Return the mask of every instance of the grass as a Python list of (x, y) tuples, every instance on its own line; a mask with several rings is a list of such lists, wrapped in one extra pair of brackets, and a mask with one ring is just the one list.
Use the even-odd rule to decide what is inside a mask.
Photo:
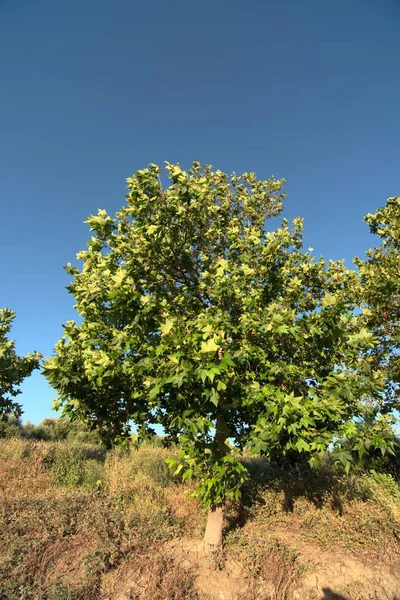
[[(2, 468), (0, 476), (0, 526), (2, 533), (0, 567), (0, 598), (13, 600), (25, 598), (87, 600), (99, 597), (103, 574), (115, 569), (131, 556), (156, 555), (159, 544), (183, 535), (193, 535), (195, 529), (201, 527), (202, 517), (195, 504), (187, 498), (181, 485), (178, 493), (177, 486), (165, 465), (165, 451), (160, 448), (144, 447), (126, 452), (111, 451), (107, 456), (98, 447), (80, 446), (63, 442), (56, 443), (36, 442), (14, 439), (0, 441), (2, 456)], [(164, 572), (175, 568), (170, 561), (162, 565)]]
[[(123, 597), (138, 600), (204, 600), (210, 598), (199, 583), (200, 563), (170, 551), (170, 544), (184, 539), (200, 541), (204, 527), (204, 513), (199, 505), (188, 497), (189, 485), (173, 478), (164, 461), (174, 451), (148, 445), (139, 449), (105, 452), (97, 446), (67, 442), (44, 442), (18, 439), (0, 440), (2, 463), (0, 474), (0, 600), (116, 600)], [(400, 493), (395, 477), (375, 470), (346, 477), (328, 462), (315, 473), (303, 465), (279, 467), (260, 459), (246, 460), (252, 477), (244, 490), (244, 505), (240, 512), (234, 503), (228, 507), (224, 552), (217, 560), (211, 577), (218, 581), (230, 564), (240, 565), (240, 581), (233, 583), (229, 597), (239, 600), (280, 600), (296, 598), (305, 575), (313, 569), (305, 548), (319, 548), (318, 552), (350, 552), (364, 561), (366, 555), (389, 569), (400, 559)], [(380, 597), (394, 600), (394, 594)], [(123, 587), (126, 596), (118, 595)], [(350, 594), (344, 600), (354, 600)]]
[[(317, 471), (311, 470), (306, 463), (289, 469), (277, 469), (264, 463), (264, 472), (260, 471), (260, 464), (248, 466), (253, 475), (247, 492), (247, 518), (259, 528), (265, 528), (269, 530), (273, 527), (295, 532), (306, 540), (316, 541), (323, 546), (340, 545), (349, 549), (367, 548), (380, 554), (385, 553), (389, 556), (398, 556), (399, 550), (397, 535), (400, 531), (400, 488), (391, 474), (373, 472), (364, 472), (347, 476), (328, 463)], [(263, 462), (257, 459), (253, 462)]]

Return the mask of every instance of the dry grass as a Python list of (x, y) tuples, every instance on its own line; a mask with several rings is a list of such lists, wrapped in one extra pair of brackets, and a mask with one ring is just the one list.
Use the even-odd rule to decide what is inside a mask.
[(159, 546), (153, 548), (145, 554), (137, 555), (132, 559), (127, 561), (118, 569), (106, 576), (103, 581), (103, 593), (105, 597), (111, 597), (116, 600), (209, 600), (196, 587), (196, 574), (194, 569), (183, 564), (174, 557), (163, 553), (163, 548)]
[(238, 532), (238, 536), (232, 535), (229, 541), (231, 553), (244, 565), (248, 582), (246, 587), (240, 594), (237, 600), (281, 600), (291, 597), (299, 581), (301, 574), (305, 567), (298, 560), (297, 553), (277, 539), (263, 531), (254, 531), (250, 533)]
[(42, 467), (46, 449), (44, 444), (37, 444), (37, 450), (33, 459), (28, 461), (27, 457), (33, 444), (28, 443), (23, 440), (18, 439), (12, 440), (0, 440), (1, 458), (0, 481), (0, 498), (3, 507), (4, 502), (10, 501), (19, 496), (23, 496), (27, 494), (38, 495), (43, 490), (51, 488), (53, 483), (53, 479), (50, 473), (44, 471)]
[[(122, 454), (113, 451), (104, 463), (104, 454), (97, 448), (61, 443), (31, 442), (17, 439), (0, 441), (0, 447), (3, 457), (0, 479), (0, 598), (9, 600), (29, 598), (44, 600), (89, 600), (100, 597), (103, 576), (134, 555), (156, 550), (158, 544), (193, 531), (193, 522), (186, 528), (187, 519), (182, 508), (189, 505), (184, 489), (173, 482), (164, 464), (165, 452), (158, 448), (147, 448)], [(190, 515), (193, 516), (194, 509), (190, 503)], [(154, 464), (150, 459), (154, 451)]]
[[(136, 493), (136, 485), (137, 477), (144, 475), (155, 484), (163, 488), (169, 486), (176, 484), (176, 479), (174, 479), (170, 469), (166, 466), (165, 459), (171, 456), (171, 451), (161, 447), (148, 445), (144, 445), (137, 449), (133, 447), (127, 450), (114, 450), (108, 453), (105, 466), (106, 484), (109, 493), (113, 496), (121, 495), (125, 497)], [(133, 486), (132, 491), (129, 486)]]
[[(253, 495), (253, 505), (248, 512), (248, 517), (259, 530), (269, 531), (276, 529), (300, 534), (303, 539), (327, 547), (345, 547), (352, 551), (367, 549), (371, 553), (375, 552), (381, 558), (385, 556), (389, 559), (398, 560), (400, 553), (400, 493), (397, 485), (391, 476), (383, 475), (379, 477), (376, 473), (347, 477), (335, 471), (331, 472), (329, 486), (326, 480), (326, 473), (310, 473), (297, 470), (270, 481), (268, 485), (260, 486)], [(309, 481), (313, 477), (312, 485), (307, 489), (305, 482)], [(320, 474), (321, 481), (317, 482)]]
[(227, 533), (227, 553), (235, 555), (250, 575), (249, 586), (243, 597), (264, 600), (276, 600), (308, 597), (314, 600), (400, 600), (400, 577), (398, 573), (398, 564), (400, 556), (400, 491), (393, 477), (375, 472), (346, 476), (329, 465), (313, 473), (304, 465), (282, 470), (255, 461), (254, 469), (258, 475), (248, 485), (244, 527), (235, 527), (233, 518)]
[[(0, 441), (2, 460), (0, 474), (0, 600), (184, 600), (219, 599), (221, 590), (225, 590), (225, 600), (274, 600), (335, 598), (332, 589), (346, 600), (378, 599), (395, 600), (400, 584), (394, 572), (400, 556), (400, 491), (392, 477), (376, 472), (346, 478), (329, 466), (311, 475), (304, 466), (286, 470), (270, 467), (263, 461), (253, 461), (250, 467), (253, 476), (245, 491), (244, 519), (237, 519), (237, 507), (231, 505), (226, 525), (226, 545), (223, 553), (207, 571), (199, 558), (184, 551), (182, 560), (169, 544), (180, 544), (179, 540), (200, 541), (204, 525), (204, 514), (197, 502), (188, 498), (189, 486), (173, 479), (164, 459), (172, 453), (160, 447), (145, 446), (137, 450), (104, 452), (95, 446), (13, 439)], [(383, 575), (371, 594), (367, 594), (364, 582), (379, 562)], [(343, 580), (329, 578), (330, 571), (320, 566), (321, 561), (335, 571), (346, 565), (346, 575)], [(317, 589), (311, 581), (315, 571), (333, 593), (323, 592), (323, 586)], [(210, 594), (210, 585), (201, 587), (205, 579), (216, 581), (215, 595)], [(236, 564), (237, 580), (230, 579), (228, 565)]]

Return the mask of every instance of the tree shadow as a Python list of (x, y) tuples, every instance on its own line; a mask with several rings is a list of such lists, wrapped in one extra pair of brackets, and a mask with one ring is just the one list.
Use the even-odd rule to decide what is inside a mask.
[(323, 593), (323, 596), (321, 596), (320, 600), (350, 600), (350, 598), (334, 592), (331, 588), (324, 588), (322, 589)]
[(332, 473), (316, 473), (308, 470), (308, 468), (303, 466), (300, 470), (292, 470), (284, 474), (281, 479), (275, 482), (275, 489), (281, 489), (284, 495), (282, 503), (282, 509), (286, 512), (293, 512), (296, 499), (301, 497), (306, 499), (318, 509), (322, 508), (326, 502), (327, 495), (329, 495), (329, 500), (331, 508), (336, 511), (339, 515), (343, 515), (343, 503), (337, 480)]
[(246, 523), (246, 511), (244, 503), (241, 500), (232, 504), (228, 513), (225, 515), (226, 525), (224, 528), (224, 535), (230, 532), (243, 527)]
[[(348, 596), (344, 596), (335, 592), (330, 588), (324, 588), (322, 589), (323, 593), (323, 597), (322, 595), (319, 600), (350, 600), (352, 599)], [(400, 600), (399, 596), (396, 595), (392, 597), (392, 600)]]
[(282, 510), (286, 512), (294, 512), (296, 498), (303, 498), (307, 500), (317, 508), (322, 508), (328, 500), (330, 507), (336, 511), (339, 515), (343, 515), (343, 499), (350, 499), (354, 497), (359, 497), (360, 491), (352, 488), (351, 480), (343, 481), (343, 474), (332, 464), (327, 463), (317, 469), (312, 469), (305, 460), (290, 460), (270, 461), (260, 458), (251, 458), (244, 461), (246, 467), (251, 475), (243, 490), (243, 500), (246, 507), (251, 506), (255, 503), (263, 503), (262, 492), (267, 488), (283, 493)]
[(332, 465), (326, 464), (318, 469), (312, 469), (308, 463), (303, 460), (296, 462), (288, 462), (287, 464), (279, 465), (280, 469), (277, 472), (277, 478), (275, 482), (275, 489), (279, 489), (283, 492), (284, 496), (282, 507), (285, 512), (293, 512), (296, 499), (301, 497), (306, 499), (318, 509), (323, 507), (328, 496), (331, 507), (341, 515), (343, 514), (343, 497), (342, 480), (336, 468)]

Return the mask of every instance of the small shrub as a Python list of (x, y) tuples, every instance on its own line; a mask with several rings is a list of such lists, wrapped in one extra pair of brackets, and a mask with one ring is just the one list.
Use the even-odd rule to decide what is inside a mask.
[[(47, 418), (37, 425), (28, 422), (21, 426), (18, 435), (25, 438), (40, 441), (52, 441), (50, 442), (66, 441), (84, 444), (100, 445), (101, 441), (98, 431), (90, 429), (87, 424), (77, 421), (71, 421), (64, 416), (59, 418)], [(0, 438), (1, 436), (1, 427), (0, 429)]]
[(85, 457), (82, 449), (78, 446), (63, 445), (53, 446), (53, 455), (50, 459), (50, 466), (56, 485), (67, 486), (76, 486), (81, 485), (84, 477), (85, 467)]
[(158, 445), (148, 444), (142, 444), (139, 448), (131, 447), (129, 453), (129, 460), (131, 467), (133, 473), (142, 473), (147, 475), (156, 483), (161, 486), (173, 485), (177, 483), (177, 479), (173, 476), (173, 472), (167, 465), (165, 460), (173, 454), (173, 450), (164, 448)]
[(96, 487), (99, 481), (104, 480), (104, 468), (102, 463), (104, 459), (104, 454), (100, 449), (62, 442), (48, 447), (48, 453), (44, 460), (45, 466), (50, 469), (56, 485), (74, 487), (83, 486)]
[(375, 470), (371, 470), (370, 473), (372, 480), (378, 485), (380, 489), (384, 489), (395, 499), (400, 499), (400, 491), (398, 486), (392, 475), (387, 473), (379, 473)]

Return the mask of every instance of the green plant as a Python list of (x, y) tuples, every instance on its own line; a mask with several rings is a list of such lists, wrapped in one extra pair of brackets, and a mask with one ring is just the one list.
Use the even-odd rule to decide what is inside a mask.
[(375, 335), (379, 339), (379, 343), (374, 347), (371, 357), (384, 371), (387, 383), (382, 401), (382, 411), (387, 412), (398, 406), (400, 387), (400, 326), (400, 271), (399, 266), (400, 244), (400, 197), (390, 197), (384, 206), (380, 208), (373, 214), (367, 214), (364, 220), (368, 223), (371, 232), (377, 235), (381, 241), (380, 246), (368, 250), (365, 260), (355, 258), (355, 263), (358, 267), (361, 278), (361, 298), (364, 305), (363, 315), (365, 324)]
[(15, 348), (15, 342), (8, 340), (8, 335), (10, 331), (15, 315), (14, 311), (4, 308), (0, 310), (0, 418), (5, 419), (11, 414), (18, 418), (22, 413), (22, 408), (20, 404), (15, 401), (15, 397), (21, 393), (19, 387), (25, 378), (29, 376), (33, 370), (38, 369), (41, 356), (39, 352), (30, 353), (20, 358), (16, 353)]
[(7, 439), (15, 437), (20, 437), (22, 430), (22, 423), (20, 418), (13, 415), (11, 415), (5, 420), (0, 420), (0, 438), (7, 438)]
[(93, 452), (90, 447), (81, 446), (64, 442), (50, 446), (45, 461), (46, 466), (51, 469), (56, 485), (63, 485), (75, 487), (82, 486), (96, 487), (99, 481), (104, 479), (103, 457), (102, 453), (96, 452), (97, 449)]
[(393, 498), (400, 499), (400, 492), (399, 488), (391, 474), (385, 473), (379, 473), (374, 470), (370, 471), (371, 476), (376, 483), (380, 486), (386, 488), (393, 497)]
[(57, 418), (47, 418), (37, 425), (28, 422), (23, 425), (21, 424), (18, 436), (34, 440), (51, 441), (63, 441), (67, 440), (79, 444), (100, 444), (101, 440), (96, 430), (91, 430), (85, 423), (73, 421), (65, 417)]

